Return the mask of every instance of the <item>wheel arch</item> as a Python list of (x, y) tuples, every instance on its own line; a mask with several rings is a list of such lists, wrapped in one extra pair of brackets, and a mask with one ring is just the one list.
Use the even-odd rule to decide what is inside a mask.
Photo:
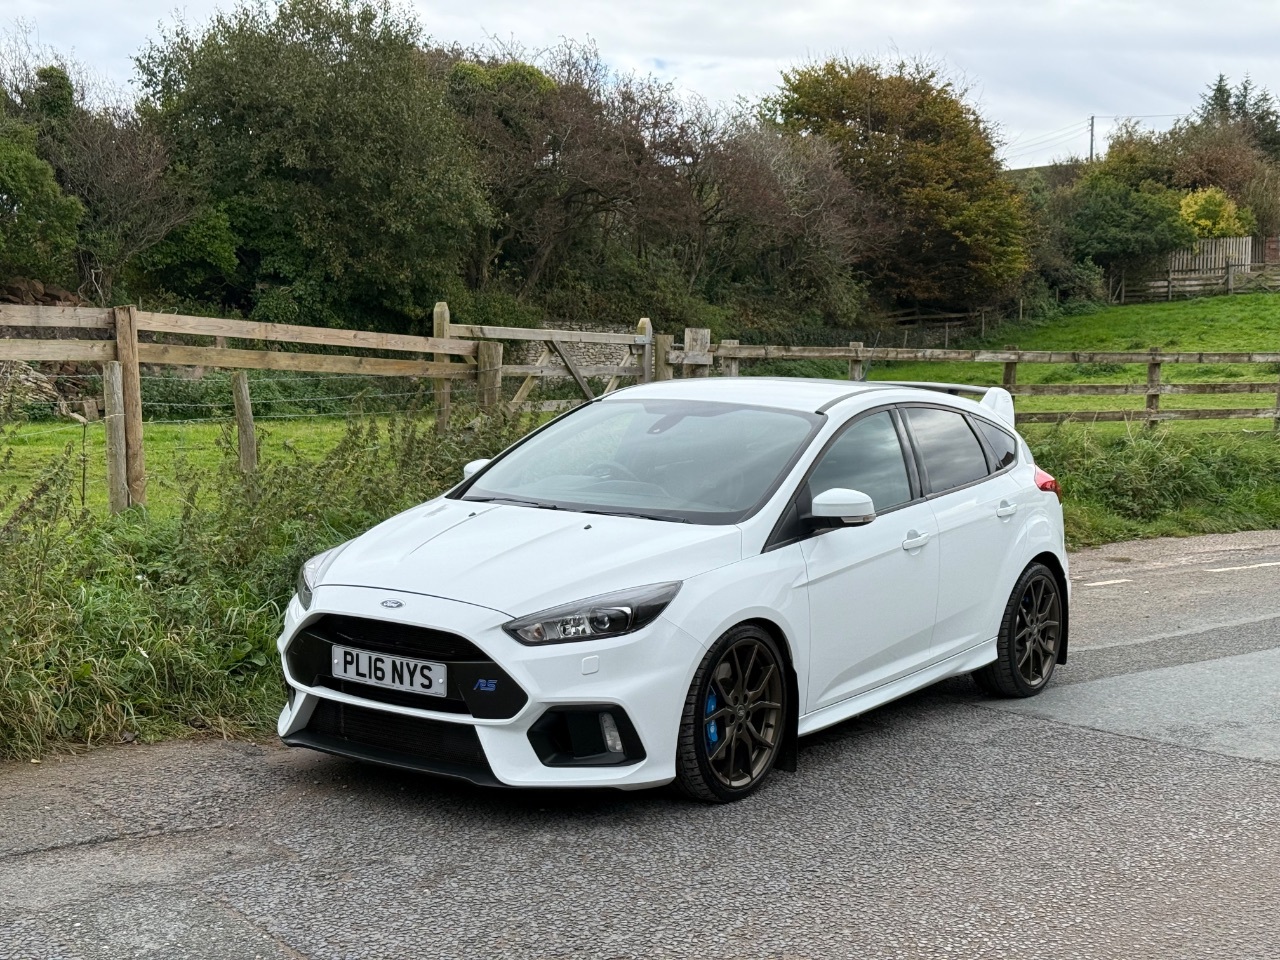
[(1049, 569), (1053, 574), (1058, 586), (1062, 600), (1062, 611), (1061, 639), (1056, 662), (1060, 664), (1065, 664), (1067, 659), (1069, 635), (1070, 615), (1069, 587), (1065, 570), (1059, 558), (1051, 552), (1044, 552), (1032, 558), (1029, 564), (1034, 563), (1040, 563)]
[(790, 772), (796, 772), (798, 759), (798, 738), (799, 700), (798, 679), (794, 664), (795, 660), (790, 640), (781, 626), (768, 618), (756, 617), (741, 621), (734, 626), (754, 626), (769, 634), (777, 644), (786, 664), (788, 691), (790, 704), (787, 717), (783, 744), (773, 768)]

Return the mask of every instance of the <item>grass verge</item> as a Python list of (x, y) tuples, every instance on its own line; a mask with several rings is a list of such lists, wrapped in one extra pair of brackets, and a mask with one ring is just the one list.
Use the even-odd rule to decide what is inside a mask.
[[(0, 496), (0, 739), (0, 759), (34, 757), (57, 744), (93, 744), (135, 738), (149, 740), (204, 731), (226, 736), (269, 730), (283, 693), (273, 645), (297, 569), (303, 559), (455, 484), (466, 461), (497, 452), (524, 433), (530, 424), (519, 419), (483, 418), (475, 427), (440, 436), (426, 422), (405, 416), (392, 421), (352, 420), (340, 435), (318, 449), (278, 446), (256, 474), (245, 478), (236, 468), (229, 432), (218, 439), (216, 464), (179, 458), (172, 467), (165, 509), (114, 516), (81, 506), (74, 447), (46, 459), (29, 489)], [(8, 475), (6, 454), (0, 475)]]

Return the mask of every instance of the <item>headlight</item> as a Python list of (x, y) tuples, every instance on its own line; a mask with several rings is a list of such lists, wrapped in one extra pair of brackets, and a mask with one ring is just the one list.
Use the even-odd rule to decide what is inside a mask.
[(624, 635), (640, 629), (658, 617), (679, 591), (681, 582), (668, 582), (619, 591), (556, 607), (504, 624), (504, 630), (520, 642), (529, 645), (592, 640)]
[(337, 547), (321, 553), (306, 561), (299, 570), (296, 583), (296, 592), (300, 603), (304, 609), (309, 609), (312, 599), (312, 594), (322, 571), (335, 556), (342, 547)]

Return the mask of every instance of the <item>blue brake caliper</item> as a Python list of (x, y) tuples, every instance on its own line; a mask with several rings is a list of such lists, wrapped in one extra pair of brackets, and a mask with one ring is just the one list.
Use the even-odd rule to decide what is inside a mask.
[[(709, 746), (715, 745), (718, 741), (720, 737), (718, 721), (711, 721), (706, 724), (707, 741)], [(710, 716), (717, 710), (717, 698), (714, 688), (708, 693), (705, 716)]]

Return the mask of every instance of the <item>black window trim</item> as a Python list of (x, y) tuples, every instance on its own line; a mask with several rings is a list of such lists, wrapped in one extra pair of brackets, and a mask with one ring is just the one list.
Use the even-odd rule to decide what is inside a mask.
[[(976, 418), (968, 411), (943, 404), (920, 402), (905, 402), (897, 405), (901, 408), (927, 408), (938, 409), (958, 415), (962, 418), (979, 444), (988, 471), (986, 475), (965, 484), (939, 491), (928, 490), (923, 497), (927, 501), (968, 489), (1009, 471), (1018, 465), (1020, 456), (1007, 466), (998, 470), (993, 470), (994, 460), (993, 454), (986, 440), (971, 421), (975, 419), (983, 419), (992, 424), (998, 426), (987, 418)], [(928, 475), (921, 452), (907, 416), (902, 415), (903, 425), (910, 439), (911, 450), (920, 472), (922, 488), (929, 488)]]
[(792, 508), (797, 506), (797, 498), (808, 483), (813, 473), (832, 447), (847, 431), (864, 418), (887, 411), (897, 434), (908, 477), (912, 499), (882, 511), (877, 509), (877, 517), (924, 502), (928, 498), (923, 495), (923, 481), (916, 462), (916, 454), (906, 431), (904, 420), (898, 409), (899, 403), (880, 405), (860, 412), (849, 419), (824, 443), (822, 448), (807, 468), (785, 502), (760, 553), (764, 553), (804, 541), (828, 531), (812, 531), (798, 537), (781, 539), (783, 524)]

